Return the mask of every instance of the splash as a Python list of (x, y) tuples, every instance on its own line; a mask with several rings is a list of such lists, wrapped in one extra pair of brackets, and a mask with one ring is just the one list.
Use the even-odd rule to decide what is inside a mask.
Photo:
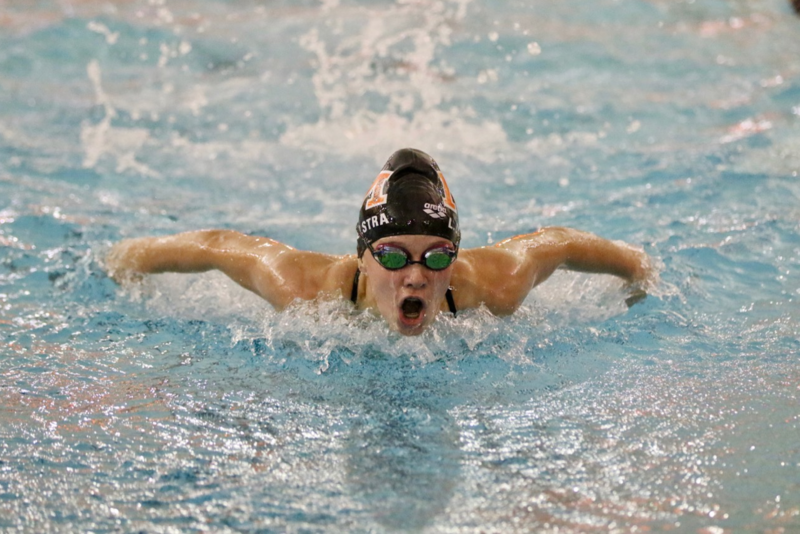
[(325, 24), (313, 27), (300, 37), (299, 44), (312, 55), (315, 71), (311, 79), (322, 117), (315, 123), (291, 126), (280, 138), (282, 144), (295, 147), (313, 147), (317, 150), (340, 153), (385, 154), (402, 145), (435, 147), (439, 151), (474, 150), (478, 157), (489, 160), (507, 144), (507, 137), (500, 123), (490, 119), (478, 119), (474, 110), (453, 104), (459, 90), (455, 71), (439, 58), (440, 49), (451, 45), (454, 31), (463, 20), (471, 0), (457, 0), (437, 3), (399, 2), (387, 10), (330, 11)]
[(96, 105), (101, 106), (104, 111), (103, 118), (96, 124), (86, 121), (82, 122), (80, 137), (84, 152), (83, 167), (88, 168), (95, 168), (102, 157), (108, 156), (116, 161), (116, 172), (132, 171), (148, 177), (160, 177), (160, 173), (150, 168), (136, 159), (136, 154), (145, 144), (149, 140), (150, 134), (148, 130), (143, 128), (117, 128), (112, 125), (112, 121), (117, 117), (117, 113), (109, 97), (103, 89), (101, 75), (101, 69), (98, 60), (91, 60), (87, 67), (87, 75), (94, 89), (96, 101)]
[(132, 300), (144, 304), (148, 317), (167, 317), (190, 321), (203, 320), (226, 325), (230, 333), (229, 341), (219, 340), (224, 344), (254, 343), (263, 349), (253, 349), (259, 356), (280, 361), (301, 360), (316, 364), (320, 373), (328, 371), (334, 362), (350, 365), (365, 359), (384, 358), (405, 360), (413, 365), (426, 366), (436, 362), (451, 364), (470, 359), (489, 357), (510, 365), (534, 366), (574, 328), (587, 332), (590, 339), (598, 337), (599, 331), (593, 326), (627, 312), (625, 289), (619, 280), (610, 276), (593, 276), (561, 272), (533, 292), (518, 311), (511, 317), (496, 317), (483, 307), (460, 312), (456, 318), (442, 312), (432, 327), (420, 336), (406, 337), (389, 330), (383, 320), (372, 311), (358, 311), (347, 301), (322, 299), (297, 302), (282, 312), (276, 312), (260, 298), (240, 287), (219, 272), (197, 275), (164, 274), (147, 277), (143, 282), (126, 285), (122, 291)]

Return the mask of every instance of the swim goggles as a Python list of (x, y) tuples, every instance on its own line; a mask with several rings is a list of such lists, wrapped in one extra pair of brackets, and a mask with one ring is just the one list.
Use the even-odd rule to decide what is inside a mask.
[(412, 264), (420, 264), (429, 269), (435, 271), (443, 270), (450, 266), (455, 260), (457, 256), (457, 250), (442, 246), (427, 250), (419, 261), (411, 261), (409, 252), (401, 248), (390, 245), (380, 245), (376, 251), (371, 244), (367, 243), (367, 246), (373, 256), (380, 265), (388, 270), (398, 270)]

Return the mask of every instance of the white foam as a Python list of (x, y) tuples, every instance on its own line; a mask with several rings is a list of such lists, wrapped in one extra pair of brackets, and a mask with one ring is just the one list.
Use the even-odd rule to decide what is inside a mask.
[(397, 114), (360, 111), (337, 120), (323, 119), (316, 123), (299, 125), (289, 128), (280, 138), (281, 144), (295, 148), (304, 148), (325, 153), (347, 154), (383, 158), (401, 146), (416, 146), (433, 147), (439, 152), (468, 152), (480, 161), (491, 162), (506, 148), (508, 141), (501, 124), (493, 121), (471, 121), (464, 119), (459, 112), (433, 109), (423, 114), (416, 114), (410, 119)]
[(231, 332), (231, 344), (246, 340), (263, 339), (279, 358), (301, 358), (318, 363), (320, 372), (327, 371), (333, 354), (347, 362), (379, 354), (386, 357), (410, 359), (422, 366), (438, 360), (453, 361), (489, 354), (513, 364), (531, 365), (537, 362), (536, 351), (547, 346), (549, 336), (562, 329), (582, 324), (588, 326), (628, 312), (624, 302), (625, 294), (618, 279), (612, 277), (560, 272), (535, 290), (513, 316), (502, 318), (494, 316), (484, 308), (462, 311), (455, 317), (441, 313), (435, 324), (420, 336), (406, 337), (390, 331), (385, 322), (371, 311), (356, 311), (350, 303), (341, 299), (329, 300), (299, 301), (282, 312), (276, 312), (261, 298), (242, 288), (220, 273), (212, 272), (196, 275), (163, 274), (146, 277), (143, 282), (126, 285), (122, 291), (135, 301), (144, 302), (150, 315), (217, 322), (227, 325)]
[(118, 115), (110, 99), (104, 90), (102, 84), (101, 69), (98, 60), (91, 60), (87, 66), (87, 74), (95, 92), (96, 104), (102, 106), (104, 110), (104, 115), (101, 121), (95, 124), (84, 120), (81, 125), (80, 137), (84, 152), (83, 164), (84, 168), (94, 168), (105, 155), (116, 161), (116, 172), (132, 171), (145, 176), (160, 177), (160, 173), (150, 168), (136, 159), (136, 153), (143, 147), (150, 137), (149, 131), (143, 128), (121, 128), (112, 126), (112, 121)]
[(113, 32), (105, 25), (99, 22), (95, 21), (91, 21), (86, 25), (89, 30), (104, 36), (107, 44), (112, 45), (116, 44), (119, 37), (119, 32)]
[[(488, 161), (508, 146), (507, 135), (498, 120), (472, 118), (469, 109), (447, 108), (446, 102), (457, 95), (458, 88), (454, 88), (451, 70), (437, 60), (438, 49), (449, 45), (453, 27), (464, 18), (469, 0), (436, 3), (401, 2), (386, 10), (377, 11), (361, 10), (357, 16), (347, 11), (347, 18), (334, 19), (328, 24), (337, 29), (326, 36), (315, 26), (300, 37), (299, 44), (314, 55), (316, 70), (312, 77), (315, 96), (323, 115), (317, 123), (290, 125), (280, 139), (282, 145), (340, 154), (370, 155), (391, 153), (399, 146), (425, 146), (438, 151), (469, 152)], [(369, 108), (371, 97), (387, 103), (379, 113)], [(356, 24), (352, 18), (365, 17)]]

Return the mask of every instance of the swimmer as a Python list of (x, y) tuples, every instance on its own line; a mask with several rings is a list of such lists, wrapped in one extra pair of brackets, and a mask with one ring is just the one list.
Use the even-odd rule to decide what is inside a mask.
[(460, 249), (461, 234), (456, 203), (436, 162), (422, 151), (402, 148), (391, 156), (367, 193), (361, 207), (357, 227), (357, 254), (332, 255), (300, 250), (266, 237), (252, 236), (229, 230), (201, 230), (163, 237), (148, 237), (123, 240), (112, 247), (106, 260), (109, 274), (119, 282), (150, 273), (175, 272), (190, 273), (217, 269), (242, 286), (262, 297), (280, 311), (295, 301), (319, 298), (348, 299), (359, 309), (369, 309), (383, 317), (391, 329), (405, 335), (418, 335), (427, 329), (441, 312), (451, 313), (483, 306), (497, 316), (509, 315), (519, 308), (531, 289), (545, 280), (558, 268), (615, 275), (627, 281), (633, 290), (633, 301), (644, 296), (643, 288), (652, 272), (647, 254), (636, 248), (573, 229), (552, 227), (506, 239), (492, 246)]

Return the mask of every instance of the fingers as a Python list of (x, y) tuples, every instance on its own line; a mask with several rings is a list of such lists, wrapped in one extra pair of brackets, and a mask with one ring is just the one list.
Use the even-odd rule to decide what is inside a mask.
[(629, 308), (638, 303), (643, 301), (647, 296), (646, 290), (641, 289), (637, 289), (632, 292), (630, 296), (625, 299), (625, 302), (628, 307)]

